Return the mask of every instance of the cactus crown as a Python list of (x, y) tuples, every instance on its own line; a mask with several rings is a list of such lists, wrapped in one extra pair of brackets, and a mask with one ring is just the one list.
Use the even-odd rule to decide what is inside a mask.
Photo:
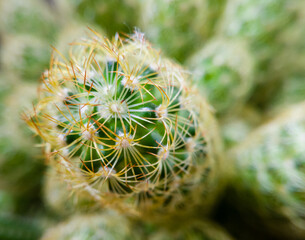
[(93, 37), (74, 44), (71, 50), (70, 59), (58, 60), (53, 58), (49, 70), (43, 74), (39, 102), (35, 108), (35, 113), (27, 118), (28, 123), (43, 139), (51, 148), (55, 155), (60, 156), (61, 162), (71, 171), (78, 171), (85, 179), (90, 192), (102, 196), (126, 196), (136, 194), (141, 202), (144, 193), (144, 198), (162, 197), (173, 190), (195, 167), (199, 160), (205, 162), (206, 140), (203, 135), (202, 122), (198, 120), (202, 115), (200, 111), (203, 101), (186, 79), (186, 75), (181, 68), (168, 60), (161, 58), (159, 52), (151, 48), (150, 44), (144, 39), (143, 34), (137, 32), (126, 40), (118, 36), (111, 42), (95, 33)]

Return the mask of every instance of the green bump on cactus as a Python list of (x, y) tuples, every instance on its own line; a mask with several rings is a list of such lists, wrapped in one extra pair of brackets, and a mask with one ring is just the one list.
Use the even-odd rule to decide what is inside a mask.
[(220, 114), (230, 111), (230, 112), (240, 106), (246, 101), (254, 82), (253, 74), (254, 66), (251, 54), (246, 43), (242, 41), (217, 38), (211, 40), (203, 49), (191, 57), (188, 61), (189, 68), (193, 71), (195, 80), (200, 87), (200, 89), (208, 98), (211, 103)]
[[(74, 189), (80, 188), (85, 190), (104, 205), (123, 205), (127, 211), (140, 208), (145, 209), (154, 209), (163, 206), (168, 208), (175, 207), (184, 195), (198, 197), (190, 202), (204, 202), (203, 198), (210, 199), (213, 195), (212, 191), (217, 185), (217, 170), (221, 164), (219, 156), (221, 145), (218, 137), (217, 126), (209, 106), (199, 94), (186, 73), (181, 67), (162, 57), (145, 39), (142, 33), (137, 32), (128, 39), (115, 38), (112, 42), (96, 33), (92, 38), (84, 40), (72, 47), (70, 59), (52, 59), (51, 67), (43, 76), (39, 102), (32, 113), (25, 119), (35, 132), (40, 135), (57, 163), (63, 165), (65, 170), (60, 172)], [(205, 197), (195, 194), (190, 194), (194, 189), (204, 191)]]
[(130, 224), (126, 218), (113, 212), (106, 212), (96, 215), (76, 215), (71, 219), (56, 226), (47, 230), (41, 239), (44, 240), (78, 240), (98, 240), (103, 239), (112, 240), (123, 239), (121, 240), (135, 239), (139, 239), (131, 233), (131, 228)]
[(304, 146), (305, 132), (305, 104), (301, 103), (286, 111), (276, 118), (253, 132), (244, 143), (232, 150), (232, 154), (236, 160), (236, 186), (239, 190), (249, 192), (242, 197), (250, 196), (249, 199), (242, 199), (243, 202), (256, 202), (253, 206), (256, 212), (262, 215), (266, 219), (271, 219), (271, 222), (277, 230), (280, 225), (282, 230), (292, 228), (287, 234), (296, 234), (301, 231), (304, 238), (305, 194), (305, 188), (304, 184), (305, 176), (305, 150)]
[(195, 50), (202, 46), (203, 42), (212, 35), (214, 27), (226, 1), (224, 0), (190, 0), (186, 1), (182, 0), (148, 0), (146, 1), (141, 1), (141, 19), (143, 22), (143, 28), (147, 33), (150, 40), (154, 43), (159, 45), (169, 56), (174, 57), (181, 62), (182, 62)]

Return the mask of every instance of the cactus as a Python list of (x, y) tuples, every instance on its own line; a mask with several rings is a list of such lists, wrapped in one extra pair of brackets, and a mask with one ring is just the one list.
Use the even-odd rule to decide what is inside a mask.
[(247, 99), (254, 84), (254, 79), (253, 75), (254, 66), (252, 58), (247, 45), (245, 42), (241, 41), (227, 39), (215, 38), (205, 45), (203, 49), (191, 57), (188, 61), (188, 66), (193, 72), (195, 81), (219, 114), (223, 114), (228, 112), (232, 113), (232, 110), (242, 106)]
[(197, 49), (201, 47), (204, 42), (212, 35), (214, 26), (225, 4), (226, 0), (191, 0), (187, 1), (179, 0), (169, 0), (165, 1), (161, 0), (149, 0), (147, 1), (141, 1), (141, 19), (143, 23), (142, 28), (147, 31), (148, 37), (152, 42), (158, 45), (170, 56), (176, 58), (179, 62), (184, 62), (189, 55)]
[(97, 240), (102, 239), (113, 240), (120, 239), (124, 240), (131, 239), (141, 239), (136, 236), (130, 231), (131, 227), (127, 219), (122, 216), (117, 214), (114, 212), (106, 212), (102, 214), (82, 215), (77, 215), (67, 221), (47, 230), (41, 239), (44, 240), (54, 240), (52, 239), (61, 240), (74, 240), (78, 239), (83, 240)]
[(293, 235), (300, 234), (304, 239), (305, 234), (304, 227), (304, 217), (305, 211), (304, 206), (305, 188), (304, 184), (305, 174), (304, 168), (305, 154), (304, 148), (305, 128), (305, 104), (301, 103), (282, 113), (282, 114), (275, 119), (257, 129), (242, 143), (237, 147), (233, 149), (231, 153), (236, 161), (236, 179), (235, 186), (239, 191), (247, 194), (240, 194), (241, 201), (248, 204), (247, 208), (252, 208), (262, 217), (262, 221), (276, 229), (276, 232), (284, 235), (284, 229), (291, 240)]
[[(190, 202), (199, 203), (204, 202), (213, 197), (212, 190), (216, 187), (218, 170), (221, 164), (219, 154), (221, 150), (221, 143), (218, 138), (217, 125), (209, 106), (197, 92), (189, 77), (181, 67), (162, 57), (145, 39), (142, 33), (137, 32), (129, 38), (123, 39), (117, 36), (112, 42), (96, 33), (93, 37), (75, 44), (69, 59), (51, 59), (51, 67), (43, 76), (39, 102), (35, 107), (33, 113), (24, 118), (35, 132), (41, 136), (49, 150), (52, 161), (65, 167), (61, 173), (74, 190), (78, 188), (84, 189), (103, 205), (111, 205), (131, 212), (142, 213), (139, 209), (146, 210), (156, 209), (161, 207), (174, 208), (184, 200), (183, 195), (197, 197)], [(193, 193), (196, 188), (202, 190), (202, 195)]]

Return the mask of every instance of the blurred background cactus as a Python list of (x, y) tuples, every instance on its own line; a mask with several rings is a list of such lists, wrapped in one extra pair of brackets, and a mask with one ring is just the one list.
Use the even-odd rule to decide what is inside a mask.
[(191, 0), (187, 1), (179, 0), (150, 0), (146, 1), (140, 1), (141, 5), (140, 26), (143, 25), (142, 27), (147, 34), (148, 38), (155, 44), (162, 49), (165, 53), (179, 61), (184, 62), (188, 56), (202, 46), (207, 39), (215, 32), (214, 28), (225, 4), (226, 0), (206, 0), (202, 1), (198, 0)]
[(114, 240), (118, 239), (127, 240), (140, 239), (132, 230), (132, 225), (125, 217), (114, 212), (107, 212), (102, 214), (98, 214), (86, 215), (77, 215), (70, 219), (58, 225), (51, 228), (42, 236), (41, 240), (51, 240), (55, 239), (60, 240), (73, 239), (92, 240), (105, 239)]
[(247, 43), (240, 41), (233, 41), (229, 39), (211, 39), (210, 42), (205, 45), (203, 49), (191, 57), (191, 58), (188, 62), (189, 69), (193, 71), (193, 78), (216, 110), (218, 114), (224, 114), (229, 111), (231, 116), (232, 109), (234, 109), (243, 106), (249, 96), (254, 84), (254, 66), (253, 59), (249, 51)]
[(241, 203), (247, 203), (252, 202), (251, 206), (262, 218), (262, 222), (272, 216), (274, 218), (272, 222), (266, 222), (267, 226), (272, 226), (274, 230), (277, 229), (277, 235), (289, 234), (285, 236), (290, 239), (295, 239), (297, 234), (298, 238), (304, 236), (304, 179), (305, 175), (304, 168), (304, 145), (305, 133), (304, 129), (305, 113), (305, 105), (302, 103), (283, 112), (277, 118), (262, 126), (249, 135), (247, 139), (232, 151), (233, 158), (236, 159), (237, 172), (235, 186), (242, 188), (245, 193), (239, 193)]
[[(87, 0), (1, 0), (0, 5), (0, 147), (0, 239), (40, 239), (70, 239), (227, 239), (268, 240), (305, 239), (304, 226), (304, 144), (305, 89), (304, 74), (304, 44), (305, 2), (301, 0), (192, 0), (188, 1), (174, 0)], [(34, 106), (32, 124), (43, 138), (35, 137), (20, 118)], [(119, 210), (115, 213), (107, 208)]]

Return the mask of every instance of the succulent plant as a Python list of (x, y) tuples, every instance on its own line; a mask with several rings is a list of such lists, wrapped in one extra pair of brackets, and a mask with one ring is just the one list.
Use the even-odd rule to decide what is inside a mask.
[(305, 104), (301, 103), (284, 112), (275, 119), (267, 123), (256, 130), (242, 143), (237, 147), (232, 150), (232, 155), (236, 161), (236, 180), (235, 185), (240, 193), (241, 202), (246, 203), (248, 208), (253, 209), (262, 217), (262, 221), (276, 229), (278, 233), (283, 234), (284, 230), (288, 231), (289, 238), (293, 240), (293, 235), (300, 234), (304, 239), (305, 233), (304, 229), (305, 211), (304, 207), (305, 199), (305, 185), (304, 187), (305, 173), (304, 167), (305, 161), (304, 141), (305, 137)]
[(133, 235), (131, 231), (131, 227), (129, 221), (124, 217), (113, 212), (104, 212), (106, 213), (100, 214), (75, 215), (70, 219), (54, 227), (47, 230), (41, 239), (44, 240), (51, 240), (55, 239), (60, 240), (95, 240), (106, 239), (113, 240), (120, 239), (124, 240), (131, 239), (138, 239), (137, 236)]
[(176, 208), (185, 198), (193, 196), (192, 203), (206, 202), (214, 196), (212, 192), (218, 183), (218, 170), (221, 164), (220, 154), (222, 147), (218, 137), (217, 126), (210, 107), (199, 94), (186, 72), (179, 66), (161, 56), (145, 39), (142, 33), (137, 32), (125, 40), (117, 36), (112, 42), (97, 34), (74, 45), (68, 59), (55, 58), (51, 60), (51, 67), (43, 76), (39, 100), (32, 113), (25, 118), (35, 132), (41, 136), (54, 163), (64, 166), (64, 171), (59, 171), (76, 192), (77, 188), (85, 190), (103, 205), (111, 205), (131, 212), (144, 213), (137, 209), (148, 210), (163, 207), (170, 209)]
[(243, 105), (249, 96), (254, 84), (254, 65), (253, 60), (246, 43), (242, 41), (218, 38), (215, 38), (205, 45), (203, 49), (192, 56), (187, 62), (189, 67), (193, 71), (194, 79), (200, 88), (200, 89), (207, 97), (210, 102), (219, 114), (223, 114)]
[(149, 0), (147, 1), (141, 1), (141, 22), (143, 22), (143, 28), (147, 33), (149, 39), (160, 47), (170, 56), (175, 58), (181, 62), (184, 62), (189, 55), (197, 49), (199, 49), (206, 40), (212, 35), (214, 27), (221, 12), (225, 4), (226, 0), (191, 0), (187, 1), (179, 0), (169, 0), (165, 1), (161, 0)]

